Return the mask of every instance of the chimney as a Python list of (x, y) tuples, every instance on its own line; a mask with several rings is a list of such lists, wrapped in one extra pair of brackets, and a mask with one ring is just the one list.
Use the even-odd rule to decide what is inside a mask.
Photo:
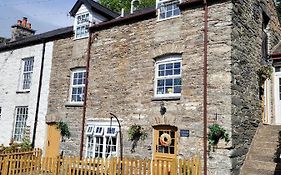
[(25, 38), (26, 37), (31, 36), (35, 34), (35, 31), (31, 29), (31, 23), (29, 23), (27, 18), (25, 17), (24, 16), (22, 20), (18, 20), (16, 24), (11, 27), (12, 32), (11, 36), (11, 40), (9, 41), (15, 41), (19, 39)]

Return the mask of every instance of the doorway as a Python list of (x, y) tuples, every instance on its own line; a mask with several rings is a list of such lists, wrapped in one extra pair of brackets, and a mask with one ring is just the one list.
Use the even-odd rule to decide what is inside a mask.
[(48, 157), (55, 157), (59, 156), (60, 145), (61, 137), (60, 132), (57, 128), (57, 127), (56, 123), (48, 123), (48, 132), (46, 144), (46, 152), (45, 156)]
[(280, 125), (281, 123), (281, 67), (280, 65), (275, 67), (274, 82), (274, 98), (275, 100), (274, 99), (275, 116), (275, 123)]
[(153, 174), (157, 174), (166, 175), (173, 174), (173, 172), (176, 172), (176, 168), (177, 142), (177, 127), (169, 125), (158, 125), (153, 127), (153, 164), (152, 168)]

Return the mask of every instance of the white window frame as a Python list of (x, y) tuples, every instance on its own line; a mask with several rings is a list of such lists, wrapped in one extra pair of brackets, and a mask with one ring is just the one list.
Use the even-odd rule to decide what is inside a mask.
[[(88, 12), (82, 12), (84, 13), (79, 13), (75, 15), (75, 23), (74, 27), (75, 33), (75, 39), (79, 39), (88, 37), (89, 35), (88, 28), (89, 30), (89, 24), (91, 23), (89, 23), (91, 16), (92, 15)], [(83, 16), (85, 16), (85, 20), (80, 23), (79, 18), (83, 19)], [(82, 28), (83, 30), (83, 32), (81, 33), (79, 32), (79, 28), (81, 32)], [(87, 18), (86, 16), (88, 16), (88, 20)]]
[[(87, 140), (85, 156), (87, 158), (108, 158), (112, 156), (116, 156), (118, 154), (119, 148), (119, 136), (118, 138), (119, 131), (119, 127), (114, 123), (110, 125), (110, 122), (102, 122), (100, 123), (96, 123), (88, 124), (87, 128), (92, 127), (94, 127), (94, 132), (91, 134), (87, 133)], [(116, 132), (109, 134), (111, 133), (107, 133), (107, 128), (114, 128)], [(111, 148), (112, 150), (112, 146), (115, 147), (115, 151), (109, 153), (107, 152), (107, 148)], [(115, 144), (112, 144), (112, 140), (110, 144), (110, 140), (108, 139), (115, 139)], [(97, 132), (97, 128), (102, 128), (101, 132)], [(97, 145), (102, 145), (101, 147), (97, 147)], [(99, 151), (102, 149), (102, 152)], [(97, 154), (98, 156), (95, 155)]]
[(29, 57), (27, 58), (23, 58), (22, 61), (22, 65), (21, 78), (20, 89), (23, 91), (30, 91), (30, 90), (32, 83), (32, 78), (34, 66), (34, 57)]
[[(156, 2), (156, 6), (158, 14), (158, 19), (159, 21), (173, 18), (177, 17), (181, 15), (181, 12), (178, 6), (177, 5), (182, 1), (180, 0), (157, 0)], [(162, 8), (166, 9), (164, 11), (164, 17), (161, 17), (162, 12), (161, 8)], [(172, 12), (171, 16), (167, 17), (167, 12), (170, 11)], [(172, 5), (172, 10), (171, 8), (171, 10), (167, 10), (167, 9), (169, 5)], [(177, 14), (175, 14), (176, 10), (179, 10), (179, 13)], [(175, 5), (177, 6), (173, 6), (174, 5)], [(177, 8), (174, 8), (175, 7)]]
[(15, 111), (14, 127), (13, 134), (13, 140), (16, 142), (22, 142), (24, 138), (25, 130), (27, 126), (26, 125), (28, 117), (28, 106), (16, 106)]
[[(84, 100), (85, 85), (86, 79), (86, 69), (84, 68), (76, 68), (71, 71), (71, 80), (70, 85), (71, 83), (70, 91), (70, 95), (69, 99), (70, 103), (75, 104), (83, 104)], [(74, 79), (75, 79), (79, 80), (79, 76), (78, 78), (75, 78), (75, 74), (80, 74), (78, 73), (83, 73), (85, 77), (83, 78), (82, 76), (82, 83), (80, 84), (81, 83), (77, 84), (74, 84)], [(81, 94), (77, 92), (78, 93), (73, 93), (75, 87), (78, 92), (78, 89), (82, 88), (82, 92)], [(77, 96), (80, 96), (81, 100), (79, 100), (78, 101)], [(74, 94), (77, 97), (73, 98)], [(84, 78), (84, 83), (83, 81)]]
[[(174, 55), (170, 55), (159, 58), (155, 63), (155, 70), (154, 93), (154, 97), (158, 98), (173, 97), (179, 97), (181, 96), (182, 86), (182, 60), (181, 55), (177, 54), (172, 54)], [(172, 92), (160, 94), (158, 92), (158, 80), (166, 80), (168, 79), (173, 79), (172, 87), (172, 91), (173, 91), (175, 86), (174, 83), (174, 79), (180, 79), (181, 83), (180, 88), (181, 86), (181, 90), (180, 93), (176, 93)], [(175, 75), (173, 74), (174, 75), (159, 76), (159, 65), (164, 65), (169, 64), (171, 63), (180, 63), (180, 73)], [(163, 85), (164, 90), (165, 92), (165, 89), (166, 85)], [(175, 70), (174, 66), (172, 70), (174, 73), (174, 68)], [(164, 73), (166, 69), (167, 68), (165, 68)]]

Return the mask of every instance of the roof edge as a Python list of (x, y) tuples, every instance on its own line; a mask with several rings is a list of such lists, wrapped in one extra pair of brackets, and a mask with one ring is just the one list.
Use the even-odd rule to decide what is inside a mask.
[[(139, 13), (131, 14), (127, 16), (118, 18), (108, 21), (104, 22), (94, 25), (89, 28), (90, 32), (100, 31), (101, 30), (113, 27), (119, 25), (137, 22), (143, 20), (153, 18), (157, 16), (157, 10), (154, 8), (150, 8), (149, 10), (145, 9), (140, 11)], [(178, 5), (180, 9), (190, 8), (193, 7), (203, 4), (203, 0), (190, 0), (183, 2)]]
[(154, 9), (146, 9), (146, 11), (142, 11), (138, 13), (134, 13), (127, 16), (118, 18), (108, 21), (104, 22), (94, 25), (89, 28), (90, 32), (100, 31), (101, 30), (113, 27), (114, 26), (125, 24), (133, 23), (139, 21), (156, 17), (156, 9), (152, 8)]

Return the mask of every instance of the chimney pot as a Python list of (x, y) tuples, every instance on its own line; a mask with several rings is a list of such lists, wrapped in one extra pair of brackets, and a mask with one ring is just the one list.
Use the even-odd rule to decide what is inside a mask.
[(23, 27), (26, 27), (27, 23), (27, 17), (23, 17), (22, 24)]
[(21, 26), (22, 22), (21, 20), (18, 20), (17, 23), (18, 26)]
[(27, 24), (27, 28), (30, 29), (31, 29), (31, 23), (28, 22)]

